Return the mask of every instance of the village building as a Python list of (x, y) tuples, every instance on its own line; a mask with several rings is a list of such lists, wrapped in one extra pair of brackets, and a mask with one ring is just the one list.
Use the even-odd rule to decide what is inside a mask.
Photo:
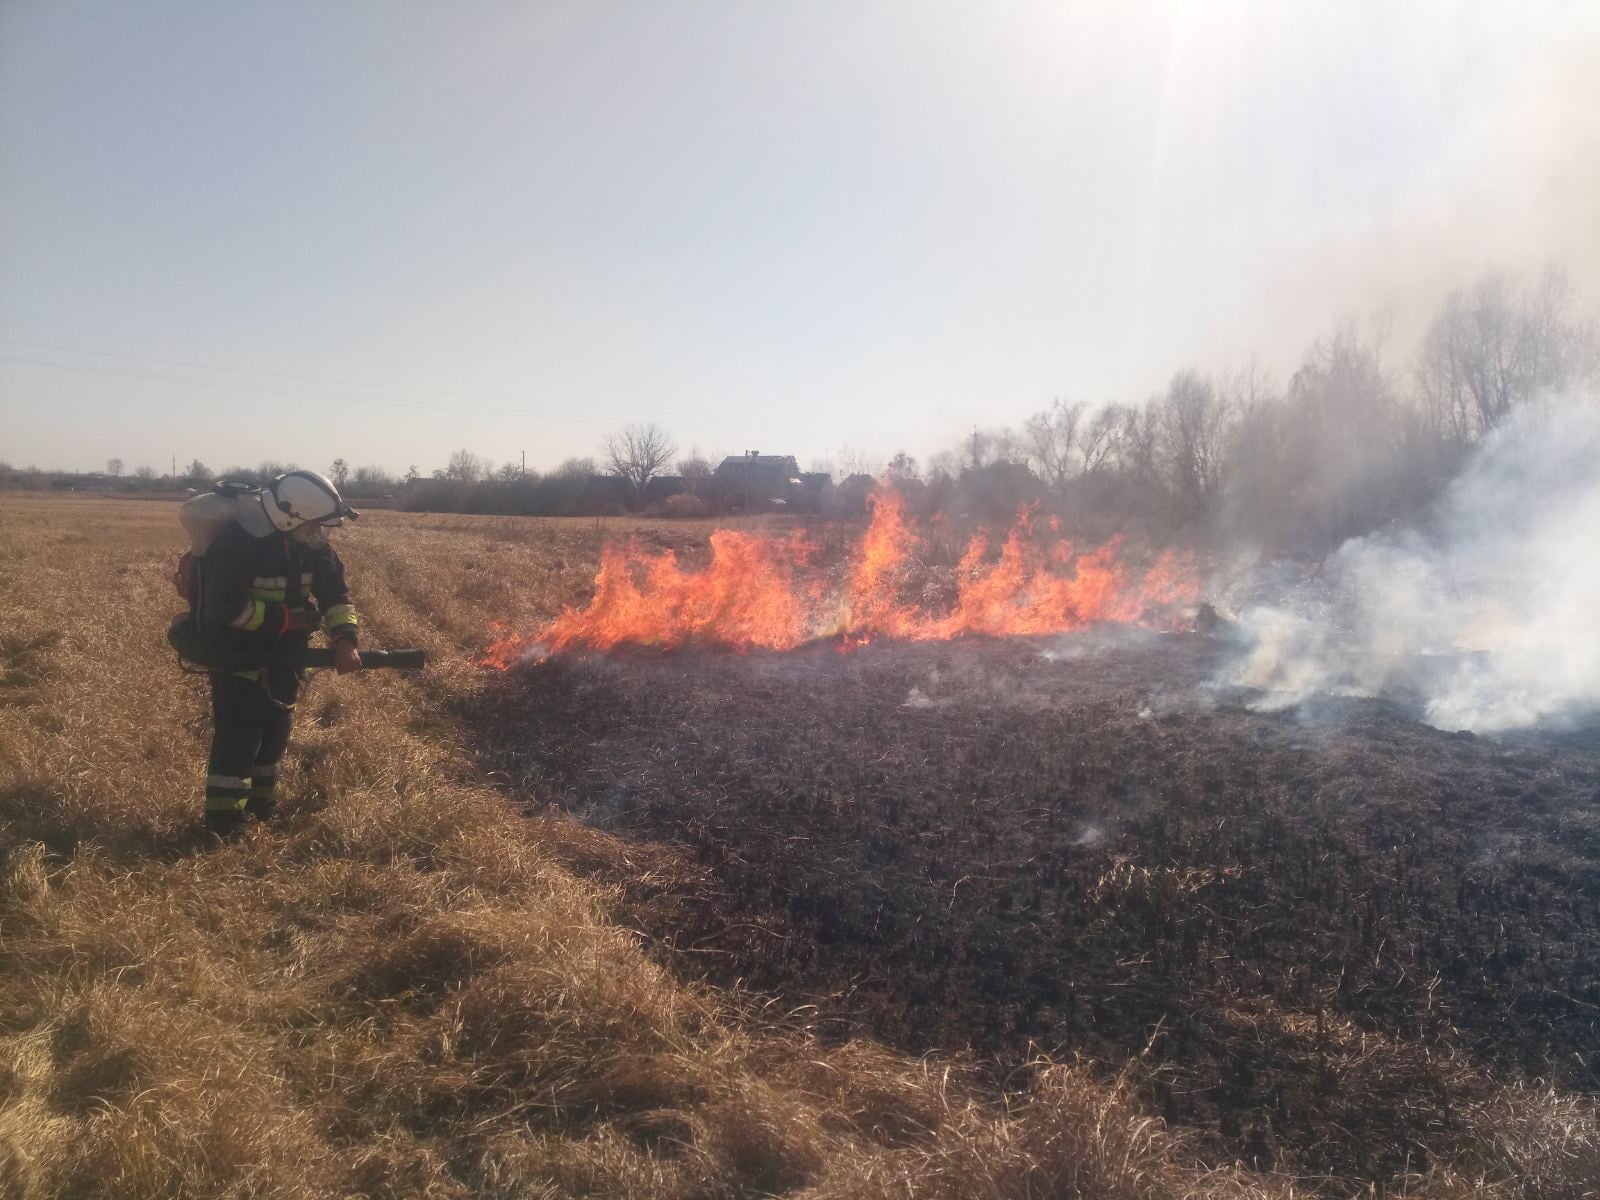
[(727, 456), (715, 469), (710, 482), (720, 505), (730, 511), (789, 509), (796, 511), (818, 511), (832, 487), (831, 476), (826, 473), (802, 472), (794, 456), (761, 454), (757, 451), (748, 451), (744, 454)]

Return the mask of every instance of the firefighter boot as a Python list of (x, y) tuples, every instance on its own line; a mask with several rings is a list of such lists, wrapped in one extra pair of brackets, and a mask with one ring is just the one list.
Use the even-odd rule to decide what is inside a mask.
[(216, 837), (226, 839), (235, 837), (243, 832), (246, 821), (245, 812), (235, 809), (207, 809), (205, 813), (205, 825), (208, 832)]
[(277, 779), (277, 764), (258, 764), (254, 767), (244, 811), (249, 818), (264, 822), (272, 820), (277, 814), (275, 791)]
[(248, 778), (211, 774), (207, 780), (205, 799), (205, 822), (207, 830), (219, 837), (231, 837), (241, 832), (245, 824), (245, 809), (251, 782)]

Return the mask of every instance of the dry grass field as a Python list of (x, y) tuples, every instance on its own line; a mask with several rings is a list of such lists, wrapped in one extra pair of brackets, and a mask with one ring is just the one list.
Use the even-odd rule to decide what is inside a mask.
[[(1140, 1101), (1140, 1062), (1035, 1061), (1006, 1089), (973, 1057), (909, 1054), (849, 1033), (835, 1015), (680, 968), (660, 931), (632, 928), (628, 892), (705, 888), (707, 872), (673, 841), (585, 824), (492, 771), (473, 719), (506, 683), (473, 667), (496, 620), (531, 629), (588, 590), (606, 530), (595, 523), (373, 514), (339, 537), (372, 645), (423, 645), (435, 664), (424, 676), (318, 677), (303, 704), (282, 793), (284, 820), (220, 847), (198, 835), (207, 719), (203, 681), (180, 674), (162, 633), (175, 604), (168, 575), (181, 541), (172, 503), (0, 498), (0, 1197), (672, 1197), (1233, 1197), (1355, 1193), (1358, 1180), (1299, 1180), (1218, 1160)], [(1384, 1181), (1393, 1195), (1594, 1197), (1600, 1140), (1587, 1102), (1527, 1081), (1479, 1095), (1455, 1118), (1468, 1133), (1454, 1161), (1421, 1163)], [(656, 546), (689, 545), (705, 530), (680, 525), (639, 527)]]

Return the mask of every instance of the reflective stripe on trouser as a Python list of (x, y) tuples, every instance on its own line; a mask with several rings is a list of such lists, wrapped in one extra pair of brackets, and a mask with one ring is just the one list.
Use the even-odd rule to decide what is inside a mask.
[(276, 763), (263, 764), (257, 763), (253, 769), (248, 796), (250, 800), (268, 800), (274, 797), (278, 774), (278, 767)]
[(205, 797), (205, 807), (207, 811), (242, 811), (251, 792), (251, 778), (216, 774), (212, 774), (207, 777)]
[(262, 682), (223, 672), (211, 672), (213, 735), (208, 766), (207, 809), (242, 808), (253, 792), (252, 779), (270, 789), (277, 765), (285, 752), (293, 725), (293, 711), (274, 702)]

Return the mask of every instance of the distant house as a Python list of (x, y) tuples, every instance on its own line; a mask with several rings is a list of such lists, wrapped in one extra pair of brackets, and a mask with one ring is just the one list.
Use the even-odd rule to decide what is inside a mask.
[(646, 505), (662, 502), (672, 496), (684, 493), (690, 490), (687, 482), (683, 476), (664, 475), (652, 477), (645, 486), (643, 498)]
[(795, 458), (787, 455), (765, 455), (750, 450), (743, 455), (727, 456), (715, 469), (709, 482), (718, 503), (726, 509), (744, 511), (767, 509), (788, 509), (796, 511), (816, 511), (831, 483), (831, 477), (825, 473), (807, 473), (801, 471)]
[(999, 521), (1011, 518), (1022, 505), (1037, 502), (1044, 497), (1045, 486), (1025, 464), (1001, 460), (976, 469), (964, 470), (957, 485), (959, 508), (963, 515), (977, 516), (988, 520)]
[(618, 476), (613, 475), (593, 474), (588, 477), (589, 494), (609, 510), (620, 511), (627, 508), (632, 498), (632, 488), (628, 481)]
[(754, 450), (742, 455), (726, 457), (715, 469), (713, 477), (724, 495), (730, 498), (756, 502), (785, 499), (790, 487), (798, 485), (800, 470), (794, 456), (763, 455)]
[(102, 473), (89, 472), (57, 476), (52, 478), (49, 485), (51, 489), (65, 491), (107, 491), (116, 490), (122, 483), (117, 477)]

